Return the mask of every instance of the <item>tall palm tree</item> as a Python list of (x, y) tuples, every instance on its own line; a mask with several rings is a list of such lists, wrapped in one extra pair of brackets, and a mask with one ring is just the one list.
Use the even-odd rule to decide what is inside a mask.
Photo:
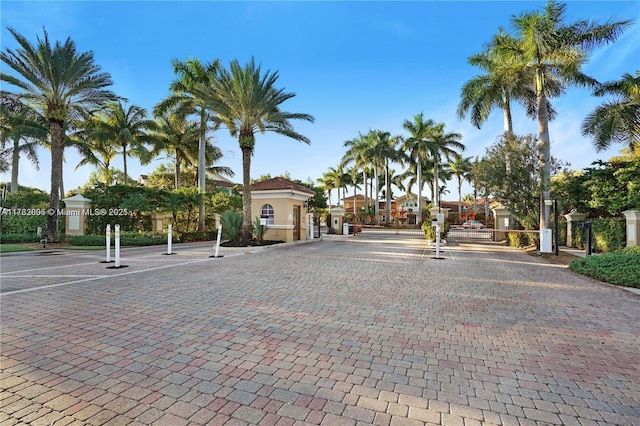
[(20, 156), (24, 154), (37, 170), (39, 166), (37, 147), (45, 141), (48, 134), (47, 123), (41, 115), (20, 101), (16, 95), (2, 90), (0, 94), (0, 145), (4, 155), (11, 155), (11, 182), (10, 189), (11, 193), (16, 193), (18, 189), (18, 177)]
[(369, 141), (365, 135), (359, 134), (359, 137), (344, 142), (344, 145), (347, 149), (343, 156), (340, 164), (344, 166), (345, 165), (353, 162), (355, 169), (362, 169), (362, 180), (364, 187), (364, 202), (363, 207), (367, 210), (369, 203), (368, 196), (369, 194), (367, 185), (368, 177), (370, 145)]
[[(523, 106), (528, 117), (535, 119), (537, 114), (536, 93), (534, 89), (531, 71), (523, 60), (506, 54), (496, 46), (501, 43), (505, 44), (514, 42), (512, 36), (505, 33), (501, 27), (498, 34), (494, 36), (482, 53), (470, 56), (468, 60), (469, 64), (481, 68), (485, 73), (468, 80), (461, 89), (461, 99), (457, 108), (457, 114), (460, 119), (464, 119), (466, 115), (470, 114), (471, 123), (479, 129), (488, 118), (493, 108), (498, 108), (502, 110), (504, 119), (504, 133), (513, 134), (513, 124), (511, 110), (512, 102), (515, 101)], [(545, 76), (547, 83), (545, 88), (551, 96), (558, 96), (560, 90), (557, 79), (551, 73)], [(551, 118), (555, 117), (555, 112), (548, 102), (547, 106)]]
[(419, 225), (422, 221), (422, 189), (424, 184), (422, 179), (423, 175), (422, 166), (425, 160), (430, 156), (429, 141), (430, 132), (435, 124), (434, 120), (424, 118), (424, 114), (422, 112), (413, 116), (413, 121), (408, 120), (404, 120), (402, 127), (409, 132), (409, 137), (405, 138), (401, 148), (406, 153), (408, 157), (416, 166), (415, 179), (416, 177), (418, 191), (417, 196), (418, 210), (416, 220)]
[[(157, 105), (154, 109), (154, 116), (159, 116), (170, 109), (174, 109), (177, 114), (182, 116), (197, 115), (199, 122), (198, 161), (198, 187), (201, 195), (206, 192), (206, 166), (207, 132), (210, 128), (209, 123), (216, 120), (215, 116), (207, 105), (205, 100), (197, 94), (210, 91), (212, 82), (216, 77), (217, 70), (220, 66), (218, 59), (203, 64), (198, 58), (190, 58), (185, 61), (172, 59), (173, 72), (179, 77), (170, 84), (171, 95)], [(204, 231), (205, 223), (205, 197), (202, 196), (199, 208), (198, 231)]]
[(347, 187), (352, 184), (352, 179), (350, 174), (346, 171), (344, 166), (338, 165), (337, 171), (339, 175), (339, 185), (342, 192), (342, 205), (345, 206), (345, 202), (347, 190)]
[(472, 166), (472, 157), (464, 157), (461, 155), (455, 155), (452, 161), (449, 162), (450, 172), (455, 176), (457, 180), (458, 198), (458, 211), (459, 219), (461, 219), (462, 209), (462, 185), (464, 181), (468, 181), (470, 178), (470, 174)]
[(309, 139), (294, 130), (290, 120), (314, 121), (313, 115), (281, 111), (281, 104), (294, 97), (294, 93), (286, 92), (284, 88), (277, 88), (278, 72), (267, 71), (263, 74), (261, 68), (253, 59), (243, 67), (237, 60), (231, 61), (229, 69), (220, 67), (216, 77), (209, 87), (194, 90), (194, 94), (203, 99), (225, 125), (232, 136), (237, 137), (242, 154), (243, 172), (243, 222), (241, 230), (242, 240), (249, 241), (252, 235), (251, 190), (251, 178), (250, 174), (251, 158), (254, 151), (256, 133), (273, 132), (306, 143), (310, 143)]
[(367, 154), (370, 163), (373, 169), (373, 180), (372, 197), (374, 201), (374, 210), (377, 225), (380, 225), (379, 204), (380, 182), (380, 169), (384, 168), (387, 150), (387, 146), (391, 135), (389, 132), (378, 130), (370, 130), (367, 136), (369, 145)]
[(428, 149), (434, 161), (434, 181), (433, 181), (435, 201), (436, 205), (440, 206), (440, 196), (441, 192), (439, 186), (439, 175), (443, 164), (442, 159), (443, 157), (448, 161), (461, 151), (464, 151), (465, 147), (460, 141), (462, 137), (461, 134), (454, 132), (445, 132), (445, 123), (439, 123), (432, 127), (429, 132), (428, 143)]
[(98, 175), (103, 179), (105, 184), (109, 186), (113, 184), (114, 176), (114, 170), (111, 166), (112, 162), (116, 157), (118, 153), (117, 148), (111, 141), (105, 138), (95, 137), (96, 127), (100, 120), (98, 117), (88, 117), (82, 125), (77, 125), (78, 130), (71, 135), (74, 147), (81, 153), (81, 159), (77, 165), (75, 170), (85, 165), (91, 165), (97, 168)]
[[(199, 124), (186, 118), (168, 111), (157, 117), (156, 116), (157, 130), (152, 134), (156, 140), (153, 153), (158, 154), (165, 151), (173, 159), (174, 167), (174, 189), (178, 189), (182, 186), (181, 171), (182, 165), (186, 163), (197, 164), (198, 151), (199, 147)], [(193, 156), (194, 149), (196, 153), (195, 159)]]
[(550, 0), (543, 11), (526, 12), (512, 18), (511, 22), (516, 32), (516, 36), (499, 40), (495, 46), (502, 56), (517, 61), (524, 61), (532, 76), (535, 87), (537, 103), (537, 115), (539, 127), (540, 179), (542, 189), (540, 199), (540, 229), (548, 228), (550, 209), (544, 201), (550, 198), (550, 149), (548, 95), (546, 75), (555, 75), (563, 88), (569, 85), (593, 86), (597, 83), (594, 79), (584, 74), (581, 70), (582, 65), (588, 60), (588, 55), (595, 47), (614, 42), (631, 23), (630, 20), (617, 21), (609, 20), (604, 24), (583, 20), (568, 24), (563, 24), (567, 5)]
[(361, 182), (362, 175), (356, 166), (346, 168), (345, 173), (348, 176), (347, 183), (353, 187), (354, 195), (353, 211), (354, 215), (357, 213), (356, 199), (357, 197), (357, 191)]
[(154, 140), (149, 131), (156, 129), (156, 123), (152, 120), (147, 118), (147, 112), (144, 108), (134, 105), (127, 106), (122, 102), (114, 102), (108, 104), (104, 110), (99, 114), (99, 119), (95, 121), (93, 137), (110, 143), (120, 148), (123, 159), (124, 184), (128, 184), (129, 180), (127, 164), (127, 157), (132, 155), (139, 158), (143, 164), (150, 162), (149, 152), (147, 146), (152, 144)]
[[(330, 167), (328, 171), (324, 173), (320, 179), (317, 179), (317, 181), (323, 189), (327, 191), (328, 197), (329, 209), (331, 206), (331, 196), (332, 190), (340, 188), (339, 176), (335, 169)], [(340, 202), (340, 198), (338, 194), (338, 205)]]
[(613, 143), (625, 143), (632, 151), (639, 145), (640, 139), (640, 71), (636, 71), (636, 76), (626, 73), (622, 76), (622, 80), (604, 83), (595, 90), (594, 94), (598, 96), (613, 95), (615, 100), (605, 102), (599, 106), (584, 119), (581, 127), (583, 136), (592, 136), (593, 144), (597, 151), (605, 150)]
[(106, 103), (117, 99), (116, 95), (105, 88), (112, 84), (110, 75), (101, 71), (100, 67), (95, 64), (93, 52), (78, 53), (74, 42), (68, 37), (64, 43), (56, 42), (53, 47), (45, 30), (42, 40), (39, 36), (35, 46), (13, 28), (7, 28), (19, 45), (17, 50), (7, 49), (0, 54), (0, 59), (10, 68), (15, 71), (16, 75), (10, 75), (0, 71), (0, 79), (20, 89), (20, 96), (29, 105), (45, 117), (48, 122), (51, 150), (51, 177), (50, 208), (55, 212), (47, 217), (47, 237), (53, 241), (58, 241), (57, 214), (60, 196), (59, 192), (62, 179), (64, 142), (64, 128), (69, 119), (77, 116), (79, 112), (102, 107)]
[(402, 141), (402, 137), (398, 135), (394, 135), (389, 137), (388, 141), (384, 146), (385, 151), (384, 152), (385, 160), (384, 158), (385, 181), (385, 223), (391, 223), (391, 204), (392, 194), (391, 190), (392, 176), (395, 172), (389, 167), (391, 162), (403, 163), (406, 159), (404, 152), (400, 148)]

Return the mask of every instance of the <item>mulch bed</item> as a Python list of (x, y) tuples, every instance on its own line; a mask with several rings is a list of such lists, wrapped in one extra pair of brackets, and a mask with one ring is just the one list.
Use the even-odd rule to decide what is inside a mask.
[(553, 253), (539, 253), (536, 247), (534, 246), (523, 250), (531, 256), (543, 259), (548, 262), (553, 264), (557, 264), (564, 265), (568, 266), (572, 260), (579, 259), (579, 257), (567, 252), (559, 251), (559, 255), (557, 256)]

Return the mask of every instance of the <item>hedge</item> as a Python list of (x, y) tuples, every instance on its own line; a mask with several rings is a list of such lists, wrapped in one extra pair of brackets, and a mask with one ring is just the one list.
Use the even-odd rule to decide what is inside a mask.
[[(592, 246), (597, 252), (604, 253), (609, 253), (622, 250), (626, 245), (626, 224), (625, 219), (595, 219), (590, 220), (592, 229)], [(586, 232), (584, 228), (579, 227), (577, 223), (572, 223), (573, 248), (586, 249), (586, 243), (585, 236)]]
[[(160, 245), (167, 243), (167, 238), (164, 234), (149, 232), (140, 233), (134, 232), (122, 232), (120, 238), (120, 246), (137, 246)], [(67, 241), (74, 246), (106, 246), (106, 235), (85, 235), (83, 236), (68, 236)], [(111, 235), (111, 244), (113, 248), (115, 241), (115, 236), (113, 232)]]
[(591, 256), (571, 261), (569, 268), (574, 271), (587, 276), (613, 284), (626, 286), (640, 288), (640, 256), (635, 254), (617, 253), (609, 253), (595, 256)]

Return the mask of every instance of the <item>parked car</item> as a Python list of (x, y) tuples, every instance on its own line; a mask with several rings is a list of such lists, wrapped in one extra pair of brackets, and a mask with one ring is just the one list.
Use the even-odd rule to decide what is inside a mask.
[(485, 228), (485, 225), (480, 222), (476, 220), (473, 220), (469, 221), (465, 221), (462, 225), (463, 228), (468, 229), (478, 229)]

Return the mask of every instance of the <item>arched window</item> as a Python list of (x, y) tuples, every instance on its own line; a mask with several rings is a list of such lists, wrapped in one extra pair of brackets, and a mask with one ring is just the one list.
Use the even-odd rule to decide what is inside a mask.
[(274, 225), (274, 211), (273, 207), (269, 204), (266, 204), (261, 207), (261, 211), (260, 215), (261, 219), (266, 217), (267, 221), (267, 225)]

